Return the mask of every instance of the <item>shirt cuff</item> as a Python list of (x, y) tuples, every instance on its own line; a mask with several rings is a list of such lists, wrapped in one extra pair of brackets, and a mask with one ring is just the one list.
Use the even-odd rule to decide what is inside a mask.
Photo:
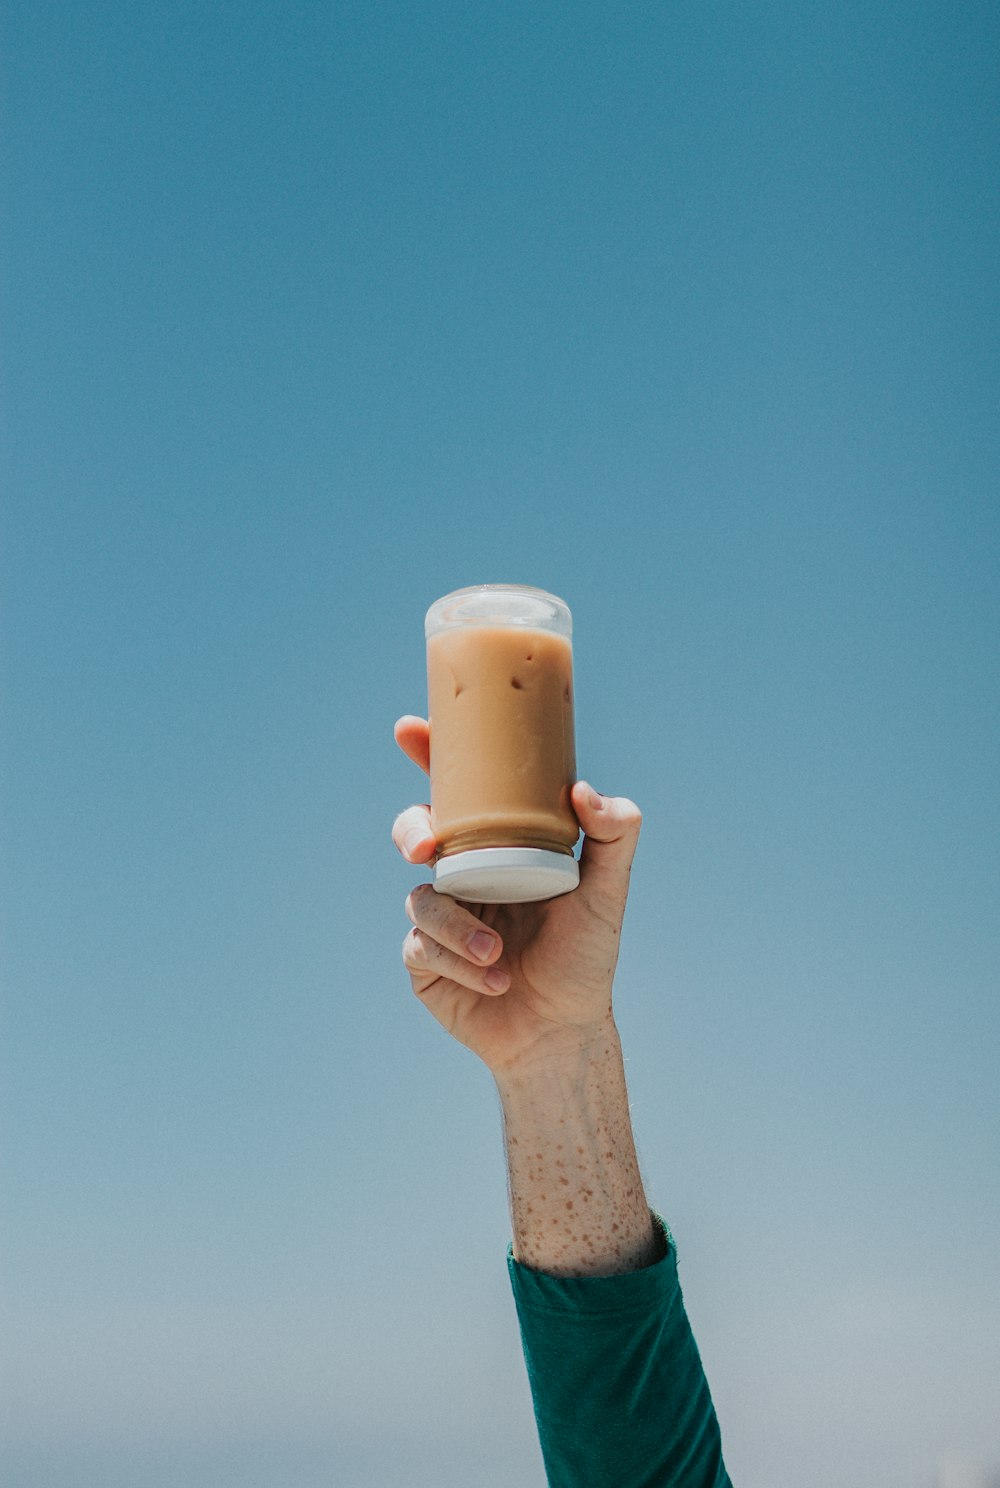
[(676, 1246), (672, 1235), (663, 1218), (653, 1212), (652, 1218), (659, 1241), (660, 1257), (650, 1265), (637, 1270), (614, 1275), (585, 1277), (557, 1277), (527, 1267), (514, 1258), (512, 1245), (508, 1247), (507, 1257), (512, 1286), (518, 1306), (542, 1311), (598, 1314), (647, 1309), (677, 1287)]

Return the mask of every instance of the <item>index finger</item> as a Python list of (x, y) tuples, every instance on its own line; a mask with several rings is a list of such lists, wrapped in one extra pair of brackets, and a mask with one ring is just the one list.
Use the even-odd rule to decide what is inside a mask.
[(413, 715), (404, 715), (394, 725), (394, 738), (404, 753), (426, 773), (429, 773), (430, 755), (430, 733), (428, 721)]

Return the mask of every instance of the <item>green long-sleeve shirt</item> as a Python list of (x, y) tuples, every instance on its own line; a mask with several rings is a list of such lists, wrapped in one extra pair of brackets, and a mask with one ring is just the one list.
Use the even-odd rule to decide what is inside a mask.
[(593, 1278), (556, 1278), (528, 1269), (507, 1255), (549, 1488), (732, 1488), (722, 1458), (719, 1428), (701, 1361), (683, 1304), (672, 1237), (664, 1226), (664, 1255), (652, 1266), (623, 1275)]

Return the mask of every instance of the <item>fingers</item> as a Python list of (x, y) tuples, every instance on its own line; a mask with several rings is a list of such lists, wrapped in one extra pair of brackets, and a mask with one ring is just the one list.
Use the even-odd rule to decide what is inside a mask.
[(585, 834), (581, 857), (581, 868), (588, 876), (602, 880), (606, 888), (627, 892), (629, 876), (642, 821), (641, 812), (634, 802), (626, 798), (602, 796), (584, 781), (578, 781), (572, 789), (572, 803)]
[[(404, 810), (395, 820), (392, 831), (393, 841), (404, 858), (412, 864), (428, 864), (434, 859), (436, 844), (430, 818), (430, 808), (426, 805), (416, 805)], [(429, 726), (427, 721), (411, 715), (406, 715), (398, 720), (394, 728), (394, 737), (405, 753), (425, 771), (429, 771)]]
[(494, 996), (502, 994), (509, 986), (509, 975), (498, 968), (483, 969), (474, 966), (468, 961), (445, 948), (418, 930), (412, 930), (403, 942), (403, 962), (414, 977), (414, 990), (420, 995), (439, 978), (444, 978), (472, 991)]
[(404, 753), (426, 773), (429, 773), (430, 753), (430, 729), (427, 721), (414, 715), (404, 715), (394, 725), (394, 736), (397, 743)]
[(448, 895), (440, 895), (427, 883), (413, 890), (406, 900), (406, 913), (416, 928), (429, 934), (444, 946), (481, 964), (490, 964), (496, 960), (502, 949), (502, 939), (466, 908)]
[(428, 805), (414, 805), (401, 812), (395, 819), (392, 830), (393, 843), (408, 862), (422, 865), (430, 863), (435, 855), (436, 843), (431, 824), (430, 811)]
[(450, 896), (439, 895), (428, 885), (419, 885), (406, 899), (406, 912), (414, 926), (403, 942), (403, 962), (415, 977), (415, 989), (419, 991), (418, 981), (430, 974), (431, 978), (445, 977), (475, 991), (495, 995), (506, 991), (510, 981), (509, 975), (495, 964), (502, 951), (502, 939)]

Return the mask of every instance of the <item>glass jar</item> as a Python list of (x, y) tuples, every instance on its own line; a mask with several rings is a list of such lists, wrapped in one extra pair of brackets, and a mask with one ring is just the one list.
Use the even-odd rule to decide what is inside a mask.
[(470, 902), (509, 903), (547, 899), (573, 890), (580, 878), (573, 852), (580, 829), (569, 798), (575, 772), (571, 613), (564, 601), (542, 590), (506, 583), (463, 588), (435, 601), (426, 614), (432, 826), (439, 846), (434, 888)]

